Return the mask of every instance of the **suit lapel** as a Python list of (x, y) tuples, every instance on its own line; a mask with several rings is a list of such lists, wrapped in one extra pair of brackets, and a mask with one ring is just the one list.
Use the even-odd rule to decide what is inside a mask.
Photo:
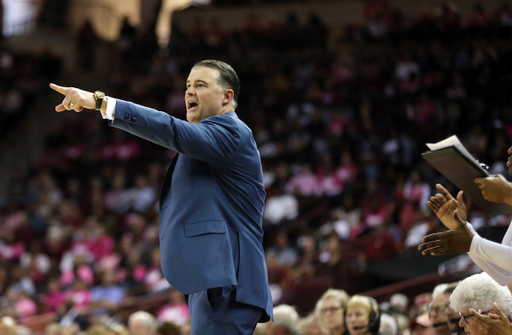
[(176, 153), (168, 169), (162, 185), (160, 197), (160, 203), (163, 204), (163, 203), (167, 197), (169, 192), (172, 180), (172, 176), (176, 165), (179, 154), (180, 153)]

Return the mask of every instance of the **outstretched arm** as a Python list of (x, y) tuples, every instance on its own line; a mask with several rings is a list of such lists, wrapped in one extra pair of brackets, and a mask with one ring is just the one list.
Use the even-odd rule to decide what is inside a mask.
[(512, 282), (512, 224), (510, 225), (503, 239), (501, 244), (490, 241), (481, 237), (476, 232), (472, 242), (470, 250), (468, 254), (480, 268), (486, 272), (501, 285), (506, 285)]
[(230, 163), (230, 159), (237, 150), (241, 139), (239, 126), (234, 117), (223, 115), (209, 117), (196, 124), (177, 119), (163, 112), (132, 103), (116, 99), (115, 121), (111, 125), (157, 144), (211, 164), (222, 166)]
[[(234, 119), (230, 117), (220, 117), (216, 116), (208, 118), (196, 124), (183, 121), (162, 112), (125, 101), (111, 99), (110, 106), (114, 104), (116, 109), (114, 114), (115, 120), (111, 125), (157, 144), (211, 164), (220, 166), (229, 164), (232, 156), (237, 150), (240, 142), (240, 130)], [(65, 96), (61, 104), (54, 109), (59, 112), (67, 110), (72, 110), (79, 112), (85, 109), (95, 109), (96, 101), (92, 93), (72, 87), (63, 87), (51, 83), (51, 88)], [(107, 114), (107, 104), (104, 100), (101, 108), (101, 112), (104, 119)]]

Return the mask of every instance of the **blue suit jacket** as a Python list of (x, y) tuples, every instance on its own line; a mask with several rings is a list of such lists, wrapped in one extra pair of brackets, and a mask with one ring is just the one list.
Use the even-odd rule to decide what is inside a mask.
[(169, 168), (162, 187), (160, 202), (160, 242), (162, 270), (165, 277), (173, 287), (185, 294), (191, 294), (208, 288), (223, 287), (236, 288), (236, 301), (260, 307), (267, 312), (263, 319), (272, 315), (272, 304), (262, 243), (263, 236), (262, 217), (265, 194), (260, 157), (251, 131), (237, 116), (235, 112), (209, 117), (196, 124), (177, 119), (165, 113), (117, 99), (114, 121), (111, 125), (179, 153)]

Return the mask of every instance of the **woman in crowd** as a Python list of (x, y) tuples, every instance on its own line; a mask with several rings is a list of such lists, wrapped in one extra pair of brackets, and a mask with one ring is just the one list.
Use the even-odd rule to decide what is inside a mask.
[[(463, 327), (467, 334), (476, 335), (493, 334), (501, 334), (506, 335), (507, 332), (499, 331), (492, 329), (482, 322), (477, 322), (477, 318), (485, 315), (489, 319), (494, 319), (507, 318), (509, 323), (512, 316), (512, 295), (508, 288), (501, 286), (486, 273), (481, 273), (469, 277), (460, 282), (450, 297), (450, 307), (459, 312), (461, 317), (459, 324)], [(501, 313), (495, 313), (494, 302), (500, 307)], [(511, 330), (508, 330), (509, 335)]]
[(356, 295), (351, 297), (347, 304), (345, 322), (347, 330), (350, 335), (375, 335), (379, 334), (380, 320), (380, 311), (377, 302), (372, 298), (364, 296)]
[(328, 289), (318, 301), (315, 308), (315, 313), (317, 314), (322, 331), (326, 334), (331, 335), (342, 335), (345, 331), (343, 320), (343, 317), (349, 298), (346, 292), (342, 290)]

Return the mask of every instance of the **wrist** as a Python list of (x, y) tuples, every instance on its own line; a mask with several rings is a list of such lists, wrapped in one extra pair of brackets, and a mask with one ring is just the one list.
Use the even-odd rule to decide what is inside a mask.
[(102, 102), (100, 110), (102, 114), (105, 114), (107, 111), (107, 99), (109, 98), (105, 97), (102, 100)]

